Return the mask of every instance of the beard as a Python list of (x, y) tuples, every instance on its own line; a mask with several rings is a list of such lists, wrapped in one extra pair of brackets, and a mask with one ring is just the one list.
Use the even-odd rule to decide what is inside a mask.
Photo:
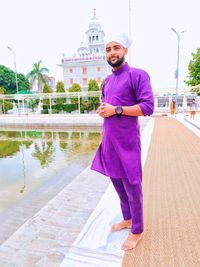
[(124, 55), (123, 57), (118, 59), (115, 63), (112, 63), (111, 60), (107, 60), (108, 63), (111, 67), (116, 68), (114, 67), (119, 67), (124, 63), (125, 59)]

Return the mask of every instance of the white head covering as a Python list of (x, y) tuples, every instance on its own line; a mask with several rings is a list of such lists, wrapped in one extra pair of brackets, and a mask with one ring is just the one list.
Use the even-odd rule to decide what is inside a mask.
[(126, 34), (124, 33), (120, 34), (114, 35), (113, 36), (109, 36), (105, 38), (105, 43), (106, 45), (110, 43), (111, 42), (116, 42), (123, 46), (125, 48), (129, 48), (131, 46), (132, 42), (131, 38)]

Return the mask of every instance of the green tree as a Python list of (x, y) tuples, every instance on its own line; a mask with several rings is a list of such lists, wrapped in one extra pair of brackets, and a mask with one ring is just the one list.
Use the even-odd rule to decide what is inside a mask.
[(40, 102), (36, 99), (30, 99), (28, 102), (28, 108), (31, 108), (32, 112), (34, 112), (34, 107), (35, 109), (38, 105), (38, 102)]
[[(90, 91), (94, 92), (95, 91), (100, 91), (100, 89), (97, 82), (95, 81), (97, 80), (90, 80), (88, 85), (88, 89), (89, 93)], [(95, 109), (99, 104), (100, 102), (99, 97), (89, 97), (89, 104), (94, 107), (93, 108), (95, 111)]]
[[(3, 100), (0, 100), (0, 114), (3, 113)], [(0, 95), (4, 94), (5, 90), (3, 87), (0, 87)]]
[(12, 109), (13, 107), (13, 103), (10, 101), (3, 101), (3, 113), (7, 113), (7, 111)]
[[(65, 93), (64, 84), (62, 81), (58, 81), (56, 85), (56, 92), (59, 93)], [(57, 98), (56, 101), (57, 106), (58, 105), (62, 105), (64, 102), (65, 104), (66, 98)]]
[[(13, 103), (10, 101), (8, 101), (0, 100), (0, 114), (2, 113), (6, 114), (4, 113), (7, 113), (7, 111), (13, 108)], [(1, 95), (5, 93), (5, 89), (2, 87), (0, 87), (0, 95)]]
[[(81, 88), (79, 84), (75, 83), (69, 88), (70, 89), (67, 91), (71, 92), (81, 92)], [(71, 98), (71, 103), (74, 104), (78, 104), (78, 98), (76, 97), (77, 98), (73, 97), (75, 98)]]
[[(5, 90), (5, 94), (14, 94), (17, 92), (16, 83), (16, 79), (15, 72), (6, 67), (2, 65), (0, 65), (0, 87), (3, 87)], [(28, 79), (24, 76), (26, 75), (19, 73), (21, 74), (17, 74), (18, 84), (19, 91), (26, 90), (30, 90), (30, 85)]]
[(45, 84), (43, 88), (43, 93), (52, 93), (52, 89), (48, 86), (50, 85)]
[(0, 94), (4, 94), (6, 90), (2, 87), (0, 87)]
[[(187, 76), (188, 80), (185, 81), (186, 84), (190, 86), (195, 86), (200, 84), (200, 48), (197, 48), (197, 52), (196, 53), (192, 53), (192, 60), (190, 60), (188, 67), (189, 75)], [(200, 94), (200, 89), (199, 92)]]
[(27, 74), (27, 78), (28, 78), (31, 84), (32, 88), (36, 85), (38, 91), (41, 92), (42, 92), (43, 86), (44, 86), (46, 82), (44, 74), (48, 73), (49, 71), (50, 70), (46, 67), (43, 67), (41, 66), (42, 62), (42, 60), (37, 61), (39, 62), (34, 63), (31, 71)]
[(21, 73), (17, 74), (17, 75), (19, 87), (19, 91), (30, 91), (30, 84), (28, 80), (24, 74)]
[(88, 91), (99, 91), (100, 90), (98, 84), (96, 80), (90, 80), (88, 86)]
[(61, 92), (61, 93), (65, 92), (64, 85), (65, 84), (61, 81), (58, 81), (56, 85), (56, 91), (57, 93)]
[[(52, 90), (46, 83), (43, 88), (43, 93), (52, 93)], [(48, 109), (50, 105), (50, 101), (48, 97), (47, 99), (44, 99), (43, 102), (43, 108), (44, 110), (46, 105)]]

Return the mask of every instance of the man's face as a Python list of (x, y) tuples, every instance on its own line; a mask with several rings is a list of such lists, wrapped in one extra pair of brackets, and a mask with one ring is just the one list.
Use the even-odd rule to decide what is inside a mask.
[(111, 42), (106, 45), (106, 57), (107, 61), (111, 66), (115, 68), (119, 67), (123, 64), (125, 59), (125, 55), (127, 54), (128, 50), (129, 49), (125, 48), (120, 44), (116, 42)]

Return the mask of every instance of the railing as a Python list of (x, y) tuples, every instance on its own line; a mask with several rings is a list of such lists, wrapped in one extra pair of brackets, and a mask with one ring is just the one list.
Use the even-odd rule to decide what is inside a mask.
[(3, 95), (5, 94), (0, 94), (0, 100), (13, 100), (34, 99), (47, 99), (52, 98), (50, 99), (57, 98), (62, 98), (87, 97), (99, 97), (102, 95), (101, 91), (87, 91), (85, 92), (74, 92), (56, 93), (40, 93), (22, 94), (11, 94)]
[(69, 62), (85, 61), (94, 60), (105, 60), (105, 56), (83, 56), (85, 57), (80, 57), (66, 58), (62, 59), (62, 63)]
[[(25, 101), (29, 101), (33, 99), (40, 100), (49, 99), (49, 107), (50, 105), (49, 112), (51, 115), (52, 111), (52, 100), (60, 99), (63, 98), (67, 99), (76, 98), (78, 99), (78, 112), (80, 115), (81, 111), (80, 112), (81, 104), (81, 98), (83, 99), (85, 98), (86, 99), (89, 97), (98, 97), (100, 102), (102, 95), (101, 91), (83, 91), (81, 92), (75, 92), (55, 93), (57, 92), (49, 93), (41, 93), (21, 94), (13, 94), (5, 95), (1, 94), (0, 97), (0, 101), (3, 101), (3, 107), (4, 105), (4, 101), (8, 100), (13, 101), (15, 100), (22, 101), (22, 110), (19, 106), (18, 113), (27, 113), (25, 106)], [(1, 109), (0, 112), (1, 113), (2, 113)]]
[[(56, 93), (57, 92), (50, 93), (42, 93), (20, 94), (11, 94), (3, 95), (5, 94), (0, 94), (0, 101), (10, 100), (11, 101), (16, 100), (14, 101), (18, 100), (22, 102), (22, 108), (21, 112), (26, 109), (24, 107), (25, 101), (35, 99), (40, 100), (49, 99), (50, 105), (50, 114), (51, 112), (52, 101), (58, 99), (63, 98), (67, 99), (76, 98), (78, 99), (78, 111), (80, 114), (80, 109), (81, 99), (86, 99), (89, 97), (95, 97), (99, 98), (100, 101), (102, 97), (102, 92), (100, 91), (82, 91), (80, 92), (72, 92)], [(155, 96), (155, 112), (169, 112), (170, 100), (171, 102), (171, 96), (162, 96), (164, 97)], [(187, 96), (179, 96), (178, 99), (179, 109), (178, 107), (179, 112), (182, 112), (189, 111), (189, 103), (194, 96), (197, 102), (198, 111), (200, 108), (200, 97), (198, 96), (191, 95)]]

